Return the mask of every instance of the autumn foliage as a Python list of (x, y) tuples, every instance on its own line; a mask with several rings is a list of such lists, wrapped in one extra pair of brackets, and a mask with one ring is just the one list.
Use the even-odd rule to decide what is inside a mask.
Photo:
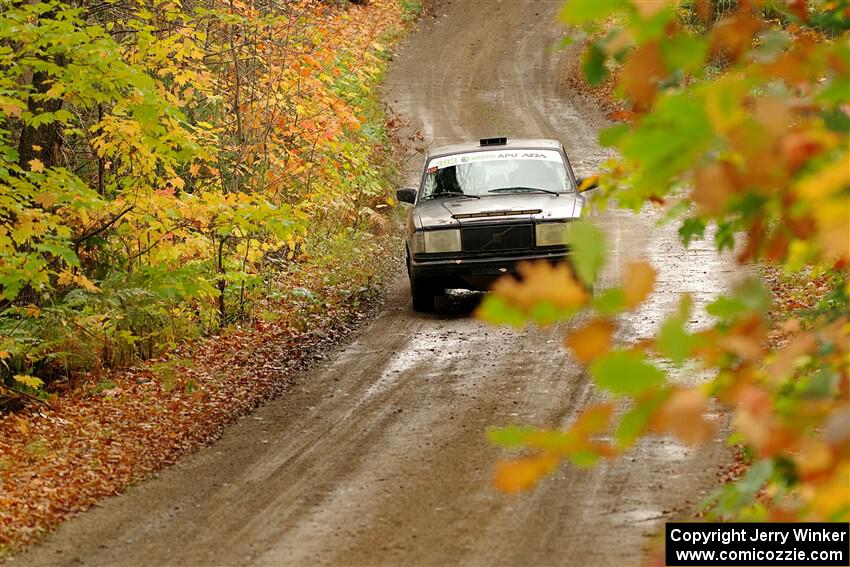
[[(586, 221), (575, 222), (568, 233), (574, 253), (572, 270), (526, 266), (520, 279), (501, 280), (479, 310), (480, 316), (494, 322), (547, 324), (582, 313), (588, 317), (570, 330), (564, 344), (587, 369), (595, 384), (617, 402), (587, 409), (566, 431), (513, 427), (490, 431), (492, 442), (526, 451), (521, 457), (500, 464), (495, 485), (508, 492), (529, 488), (566, 458), (581, 466), (626, 452), (644, 434), (668, 434), (691, 446), (714, 437), (714, 424), (705, 414), (720, 405), (733, 416), (730, 443), (742, 443), (750, 459), (745, 478), (721, 488), (706, 503), (708, 516), (727, 519), (844, 520), (850, 515), (850, 422), (848, 372), (850, 329), (847, 276), (850, 263), (850, 43), (850, 5), (846, 2), (621, 2), (567, 2), (560, 15), (565, 23), (590, 28), (592, 38), (584, 52), (583, 69), (588, 82), (599, 83), (612, 73), (627, 121), (601, 131), (600, 142), (617, 149), (620, 156), (607, 163), (601, 179), (605, 201), (637, 211), (645, 206), (665, 206), (685, 244), (712, 234), (718, 249), (734, 249), (740, 264), (780, 266), (788, 277), (822, 281), (823, 291), (807, 310), (790, 312), (772, 306), (771, 290), (755, 277), (707, 305), (713, 324), (700, 330), (688, 327), (692, 301), (686, 295), (651, 338), (634, 345), (615, 342), (616, 319), (639, 306), (653, 290), (656, 274), (649, 261), (634, 262), (623, 271), (621, 285), (581, 295), (574, 290), (592, 285), (605, 257), (604, 233)], [(671, 379), (677, 368), (703, 372), (709, 378), (698, 387), (683, 387)]]
[(5, 387), (35, 394), (46, 381), (96, 367), (119, 365), (154, 356), (180, 342), (241, 318), (261, 316), (269, 301), (286, 299), (292, 291), (278, 284), (279, 276), (328, 253), (329, 242), (354, 248), (388, 204), (387, 135), (373, 90), (382, 72), (385, 48), (381, 42), (395, 37), (402, 18), (402, 5), (392, 0), (374, 0), (366, 6), (311, 0), (271, 3), (234, 0), (203, 3), (141, 0), (72, 3), (50, 0), (35, 2), (1, 2), (0, 11), (0, 359)]

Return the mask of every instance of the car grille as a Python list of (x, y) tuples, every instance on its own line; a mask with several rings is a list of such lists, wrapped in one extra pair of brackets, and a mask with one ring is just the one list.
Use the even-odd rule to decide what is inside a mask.
[(532, 249), (534, 245), (534, 229), (533, 224), (502, 224), (497, 225), (466, 227), (461, 228), (462, 249), (464, 253), (483, 253), (525, 249)]

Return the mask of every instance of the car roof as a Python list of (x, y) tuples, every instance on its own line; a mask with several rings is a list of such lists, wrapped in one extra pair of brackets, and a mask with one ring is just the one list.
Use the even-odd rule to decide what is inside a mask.
[(482, 146), (479, 141), (445, 145), (433, 148), (428, 151), (427, 158), (482, 150), (485, 151), (489, 150), (512, 149), (560, 149), (561, 144), (558, 140), (550, 139), (507, 139), (505, 144)]

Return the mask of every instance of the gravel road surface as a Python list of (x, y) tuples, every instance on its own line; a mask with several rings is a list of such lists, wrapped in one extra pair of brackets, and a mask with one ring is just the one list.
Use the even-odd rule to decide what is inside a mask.
[[(717, 468), (729, 458), (721, 439), (692, 451), (667, 438), (644, 440), (626, 457), (586, 471), (565, 466), (531, 493), (506, 498), (490, 486), (494, 463), (504, 452), (487, 444), (483, 433), (488, 426), (514, 423), (553, 426), (570, 422), (586, 405), (602, 398), (583, 371), (560, 345), (565, 327), (518, 331), (490, 327), (470, 317), (478, 298), (471, 294), (454, 297), (432, 316), (412, 312), (406, 281), (400, 280), (390, 291), (385, 308), (355, 341), (343, 346), (316, 369), (296, 378), (292, 390), (231, 427), (221, 440), (147, 481), (66, 523), (44, 543), (13, 562), (19, 565), (552, 565), (615, 566), (637, 563), (648, 539), (682, 508), (689, 508), (716, 485)], [(578, 50), (552, 50), (565, 31), (554, 22), (560, 1), (458, 0), (435, 2), (393, 60), (384, 90), (386, 102), (424, 135), (427, 144), (440, 144), (494, 135), (559, 138), (565, 143), (579, 175), (593, 172), (606, 157), (595, 138), (605, 120), (593, 106), (568, 90), (565, 69)], [(678, 244), (674, 227), (658, 227), (660, 212), (649, 210), (637, 214), (614, 211), (594, 214), (607, 231), (612, 254), (601, 283), (612, 282), (628, 259), (649, 257), (661, 273), (657, 291), (641, 309), (619, 320), (618, 338), (631, 341), (650, 335), (686, 291), (694, 295), (697, 308), (692, 325), (705, 321), (702, 306), (738, 276), (732, 258), (717, 255), (707, 242), (685, 250)], [(421, 155), (410, 161), (411, 172), (421, 166)], [(692, 383), (700, 377), (683, 373), (679, 380)]]

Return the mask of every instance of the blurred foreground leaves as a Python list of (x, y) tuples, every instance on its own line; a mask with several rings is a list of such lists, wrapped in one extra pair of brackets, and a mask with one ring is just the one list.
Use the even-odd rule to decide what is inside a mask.
[[(817, 275), (831, 286), (818, 307), (795, 315), (773, 308), (770, 291), (754, 277), (706, 306), (714, 322), (700, 331), (688, 327), (692, 300), (685, 296), (652, 337), (632, 345), (616, 345), (616, 320), (642, 304), (652, 293), (657, 273), (647, 261), (628, 264), (619, 285), (584, 295), (575, 290), (593, 285), (608, 248), (600, 231), (583, 220), (572, 226), (573, 269), (525, 265), (518, 280), (507, 277), (497, 283), (478, 311), (483, 319), (523, 326), (529, 321), (544, 325), (581, 314), (588, 319), (573, 327), (564, 342), (602, 390), (621, 400), (615, 412), (609, 404), (590, 408), (564, 430), (542, 430), (526, 427), (490, 431), (490, 440), (524, 452), (523, 456), (499, 464), (494, 483), (507, 493), (530, 488), (566, 457), (583, 466), (628, 450), (643, 434), (672, 434), (688, 446), (706, 442), (716, 433), (708, 413), (722, 406), (734, 416), (729, 443), (743, 443), (752, 461), (747, 474), (738, 482), (721, 488), (709, 501), (708, 515), (725, 519), (847, 520), (850, 513), (850, 412), (848, 408), (848, 267), (850, 263), (850, 62), (848, 2), (739, 2), (731, 9), (706, 1), (664, 3), (620, 0), (609, 2), (566, 2), (560, 16), (565, 23), (585, 27), (591, 34), (583, 65), (586, 79), (594, 84), (613, 74), (627, 121), (604, 130), (599, 139), (619, 152), (601, 174), (602, 200), (637, 211), (645, 206), (665, 206), (685, 245), (712, 232), (718, 250), (734, 249), (739, 263), (768, 262), (801, 279)], [(698, 387), (677, 386), (667, 372), (678, 367), (707, 376)], [(779, 333), (786, 339), (780, 343), (771, 339)]]

